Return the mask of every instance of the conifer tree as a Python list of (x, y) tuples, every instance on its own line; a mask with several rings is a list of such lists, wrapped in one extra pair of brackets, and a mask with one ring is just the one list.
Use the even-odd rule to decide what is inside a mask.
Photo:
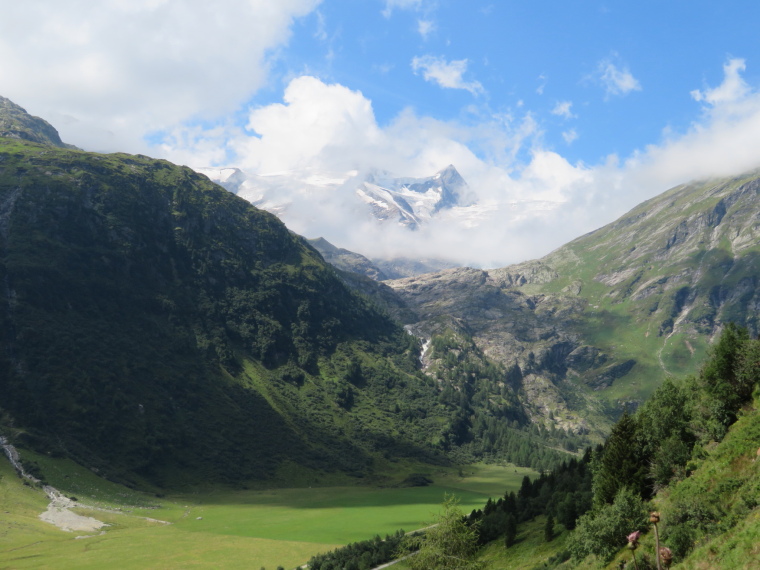
[(551, 542), (554, 537), (554, 520), (552, 515), (547, 515), (544, 530), (544, 537), (546, 542)]
[(515, 543), (517, 534), (517, 519), (514, 513), (509, 513), (506, 520), (505, 529), (505, 546), (508, 548), (512, 546)]
[(626, 411), (613, 428), (604, 446), (593, 484), (594, 502), (596, 507), (611, 503), (620, 489), (627, 487), (640, 495), (645, 497), (649, 495), (647, 487), (647, 464), (643, 456), (643, 443), (639, 435), (636, 419)]
[(478, 548), (478, 524), (469, 524), (458, 505), (456, 498), (452, 496), (446, 496), (443, 506), (444, 510), (435, 523), (428, 528), (424, 534), (413, 535), (408, 537), (400, 552), (401, 556), (409, 556), (405, 562), (411, 570), (483, 570), (483, 564), (475, 560)]

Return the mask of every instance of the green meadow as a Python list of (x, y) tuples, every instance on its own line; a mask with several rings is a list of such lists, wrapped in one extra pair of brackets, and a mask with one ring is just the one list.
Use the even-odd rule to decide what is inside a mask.
[(427, 474), (435, 483), (426, 487), (403, 487), (397, 485), (409, 473), (398, 473), (393, 482), (384, 487), (362, 485), (261, 489), (212, 489), (157, 498), (110, 483), (69, 462), (33, 456), (50, 483), (92, 508), (78, 508), (76, 512), (111, 524), (101, 533), (64, 532), (37, 518), (47, 507), (47, 499), (41, 490), (23, 484), (7, 461), (0, 461), (0, 568), (255, 568), (294, 568), (307, 562), (311, 556), (353, 542), (397, 531), (421, 528), (434, 518), (446, 493), (458, 496), (464, 511), (482, 507), (488, 497), (498, 497), (508, 490), (518, 490), (523, 476), (536, 474), (524, 468), (480, 464), (459, 470), (438, 468)]

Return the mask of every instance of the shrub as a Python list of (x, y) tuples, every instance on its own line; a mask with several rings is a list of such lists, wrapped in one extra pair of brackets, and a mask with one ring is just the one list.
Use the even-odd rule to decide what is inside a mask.
[(581, 560), (591, 554), (598, 556), (603, 560), (609, 561), (626, 542), (627, 535), (636, 530), (645, 530), (648, 526), (648, 513), (643, 502), (637, 493), (626, 486), (618, 492), (612, 504), (603, 506), (580, 517), (569, 548), (574, 558)]

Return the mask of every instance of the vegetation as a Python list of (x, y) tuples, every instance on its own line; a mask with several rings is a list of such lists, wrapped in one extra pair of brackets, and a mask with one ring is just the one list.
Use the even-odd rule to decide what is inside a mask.
[[(542, 294), (539, 315), (583, 313), (570, 332), (590, 345), (544, 342), (548, 329), (537, 335), (541, 353), (529, 351), (511, 366), (490, 359), (455, 318), (437, 323), (424, 374), (419, 363), (419, 342), (366, 297), (351, 291), (313, 249), (279, 222), (188, 169), (140, 156), (91, 154), (60, 146), (48, 124), (0, 99), (0, 241), (0, 431), (21, 448), (30, 472), (83, 501), (109, 510), (99, 515), (112, 526), (104, 537), (65, 542), (36, 517), (46, 504), (39, 490), (16, 480), (6, 463), (0, 471), (0, 498), (7, 510), (0, 527), (2, 563), (21, 568), (55, 555), (58, 567), (99, 567), (139, 542), (141, 553), (128, 564), (148, 567), (167, 542), (176, 541), (169, 567), (217, 559), (222, 548), (230, 565), (250, 565), (251, 541), (265, 563), (299, 564), (310, 555), (319, 567), (367, 568), (389, 555), (393, 541), (404, 542), (408, 568), (512, 566), (545, 568), (615, 564), (632, 532), (641, 532), (641, 565), (657, 557), (646, 513), (656, 508), (663, 516), (657, 528), (676, 565), (734, 568), (759, 559), (757, 447), (760, 436), (760, 344), (742, 327), (727, 324), (704, 365), (695, 375), (657, 385), (660, 371), (693, 364), (708, 344), (705, 337), (731, 316), (757, 333), (755, 284), (760, 253), (752, 243), (735, 256), (725, 238), (710, 250), (696, 237), (703, 227), (715, 228), (745, 193), (757, 191), (746, 178), (722, 183), (696, 203), (689, 188), (674, 189), (665, 198), (692, 216), (660, 242), (636, 225), (637, 246), (630, 250), (630, 221), (619, 222), (568, 245), (547, 258), (558, 276), (525, 285), (524, 291)], [(652, 395), (636, 410), (622, 413), (604, 444), (593, 448), (587, 434), (557, 429), (550, 412), (543, 422), (522, 399), (521, 382), (540, 371), (565, 400), (607, 385), (611, 397)], [(512, 462), (541, 471), (465, 516), (449, 499), (435, 526), (402, 541), (399, 520), (417, 522), (420, 506), (432, 505), (458, 485), (442, 485), (433, 470), (458, 464), (460, 474), (471, 461)], [(391, 489), (324, 491), (310, 486), (361, 481)], [(262, 495), (243, 486), (297, 482), (304, 488)], [(673, 270), (689, 274), (698, 262), (700, 269), (689, 284), (672, 283)], [(274, 560), (283, 539), (296, 537), (285, 560)], [(636, 390), (615, 381), (630, 372), (642, 382)], [(482, 504), (478, 492), (464, 491), (467, 508)], [(528, 313), (536, 307), (522, 293), (513, 293)], [(658, 274), (662, 255), (671, 259), (667, 274)], [(566, 376), (570, 352), (575, 353), (574, 377)], [(213, 491), (219, 482), (233, 485), (239, 491)], [(164, 495), (178, 488), (188, 493), (166, 501)], [(735, 233), (748, 243), (746, 228), (737, 224)], [(265, 528), (240, 503), (252, 505)], [(212, 546), (200, 544), (205, 533), (214, 537)], [(527, 557), (528, 544), (541, 559)], [(632, 214), (647, 217), (647, 205)], [(615, 350), (616, 365), (605, 360)]]
[(0, 297), (0, 387), (3, 393), (0, 427), (19, 446), (72, 459), (129, 486), (177, 487), (207, 480), (231, 482), (272, 479), (286, 461), (308, 469), (347, 472), (358, 478), (370, 476), (377, 461), (412, 456), (436, 465), (447, 462), (510, 461), (539, 470), (558, 465), (565, 454), (550, 447), (576, 449), (578, 442), (563, 431), (532, 427), (509, 382), (509, 372), (487, 360), (470, 341), (459, 357), (445, 336), (433, 340), (442, 363), (432, 378), (419, 370), (419, 343), (366, 298), (349, 290), (319, 254), (272, 216), (229, 193), (189, 169), (141, 156), (101, 155), (0, 137), (0, 281), (3, 293)]
[(376, 454), (415, 455), (439, 461), (433, 439), (447, 415), (435, 405), (436, 391), (418, 370), (416, 341), (364, 299), (350, 292), (316, 253), (275, 219), (185, 168), (143, 157), (90, 154), (0, 137), (0, 200), (3, 204), (0, 243), (0, 281), (3, 285), (0, 319), (4, 336), (0, 351), (0, 374), (7, 431), (11, 420), (24, 429), (14, 431), (16, 443), (45, 452), (67, 456), (129, 484), (177, 484), (208, 478), (231, 481), (271, 477), (285, 458), (313, 467), (367, 473)]
[(468, 461), (485, 460), (506, 461), (538, 470), (548, 470), (558, 466), (568, 457), (568, 452), (575, 452), (591, 441), (587, 437), (576, 435), (551, 425), (547, 428), (530, 420), (515, 388), (520, 382), (520, 367), (509, 368), (486, 357), (467, 334), (448, 329), (432, 337), (430, 355), (431, 364), (426, 371), (442, 387), (438, 401), (449, 411), (454, 420), (441, 436), (443, 447)]
[[(468, 517), (476, 524), (482, 549), (478, 559), (493, 568), (565, 568), (622, 567), (635, 553), (638, 568), (656, 568), (657, 548), (654, 534), (659, 526), (660, 563), (692, 568), (745, 568), (760, 562), (760, 554), (756, 547), (760, 532), (757, 515), (760, 480), (756, 468), (757, 447), (760, 440), (760, 340), (751, 340), (746, 331), (729, 324), (697, 377), (666, 381), (636, 413), (622, 415), (604, 445), (586, 451), (582, 461), (572, 460), (553, 472), (532, 480), (525, 477), (519, 491), (487, 503)], [(578, 502), (572, 490), (582, 489)], [(620, 549), (633, 540), (634, 549)]]
[(478, 549), (478, 521), (468, 521), (459, 508), (455, 497), (447, 497), (443, 504), (443, 512), (421, 533), (417, 533), (407, 536), (399, 552), (400, 557), (408, 557), (406, 563), (411, 570), (480, 570), (485, 566), (474, 559)]
[(378, 534), (372, 539), (354, 543), (328, 553), (317, 555), (311, 558), (308, 563), (309, 570), (369, 570), (381, 564), (389, 562), (395, 559), (400, 546), (405, 536), (403, 529), (391, 535), (387, 535), (383, 540)]
[[(462, 477), (456, 468), (434, 471), (432, 485), (412, 488), (397, 486), (416, 465), (390, 464), (383, 486), (351, 485), (351, 477), (326, 481), (327, 487), (233, 489), (217, 486), (199, 487), (185, 494), (158, 497), (113, 484), (67, 460), (22, 452), (23, 461), (36, 461), (48, 480), (68, 495), (76, 495), (82, 507), (76, 511), (109, 523), (105, 534), (78, 540), (37, 518), (49, 503), (41, 491), (22, 485), (7, 461), (0, 462), (0, 566), (18, 568), (103, 568), (119, 559), (119, 568), (160, 568), (218, 567), (221, 560), (226, 568), (296, 568), (317, 554), (334, 550), (347, 543), (365, 541), (376, 533), (393, 536), (401, 524), (410, 529), (422, 528), (446, 495), (456, 493), (467, 510), (483, 504), (488, 495), (501, 492), (505, 486), (516, 491), (526, 470), (488, 465), (468, 466)], [(89, 510), (90, 505), (106, 510)], [(169, 526), (154, 520), (172, 522)]]

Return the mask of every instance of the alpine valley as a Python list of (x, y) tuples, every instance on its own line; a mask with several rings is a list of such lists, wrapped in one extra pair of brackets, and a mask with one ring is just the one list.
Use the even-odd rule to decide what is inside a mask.
[[(98, 480), (92, 486), (126, 498), (153, 524), (159, 524), (148, 509), (165, 509), (176, 530), (209, 521), (217, 535), (246, 536), (240, 512), (230, 508), (224, 490), (299, 488), (277, 504), (315, 511), (313, 486), (372, 487), (395, 493), (447, 480), (445, 489), (467, 492), (469, 506), (492, 491), (475, 473), (511, 473), (498, 487), (520, 488), (522, 504), (562, 510), (522, 476), (544, 474), (537, 482), (559, 481), (563, 473), (579, 473), (578, 505), (589, 503), (591, 470), (604, 471), (601, 459), (588, 468), (590, 450), (639, 408), (670, 378), (698, 374), (721, 334), (739, 327), (755, 338), (760, 330), (760, 172), (682, 185), (640, 205), (615, 222), (579, 238), (540, 259), (497, 269), (442, 267), (434, 260), (373, 260), (320, 239), (308, 240), (291, 232), (273, 213), (289, 207), (276, 201), (278, 187), (294, 183), (292, 174), (263, 180), (234, 169), (196, 171), (142, 155), (90, 153), (62, 143), (54, 127), (0, 97), (0, 441), (9, 457), (21, 461), (32, 478), (17, 486), (3, 467), (0, 484), (16, 510), (0, 537), (2, 567), (26, 567), (21, 555), (53, 540), (12, 537), (46, 535), (20, 514), (36, 501), (30, 481), (50, 483), (73, 494), (75, 480)], [(381, 171), (337, 177), (312, 173), (298, 178), (322, 189), (349, 184), (358, 205), (377, 220), (413, 231), (444, 209), (470, 207), (467, 184), (452, 165), (428, 178), (400, 178)], [(260, 559), (300, 560), (349, 541), (314, 537), (308, 548), (285, 547)], [(136, 531), (111, 511), (103, 516), (114, 526), (101, 537), (90, 534), (94, 552), (107, 552), (110, 533)], [(42, 567), (82, 567), (83, 558), (55, 559), (76, 548), (52, 542)], [(194, 564), (184, 559), (124, 560), (124, 567), (181, 567)], [(420, 523), (406, 514), (391, 517), (390, 530)], [(420, 501), (411, 495), (394, 495), (394, 508)], [(739, 428), (755, 434), (756, 420), (739, 418)], [(350, 529), (369, 538), (380, 529)], [(173, 507), (151, 502), (168, 496)]]

